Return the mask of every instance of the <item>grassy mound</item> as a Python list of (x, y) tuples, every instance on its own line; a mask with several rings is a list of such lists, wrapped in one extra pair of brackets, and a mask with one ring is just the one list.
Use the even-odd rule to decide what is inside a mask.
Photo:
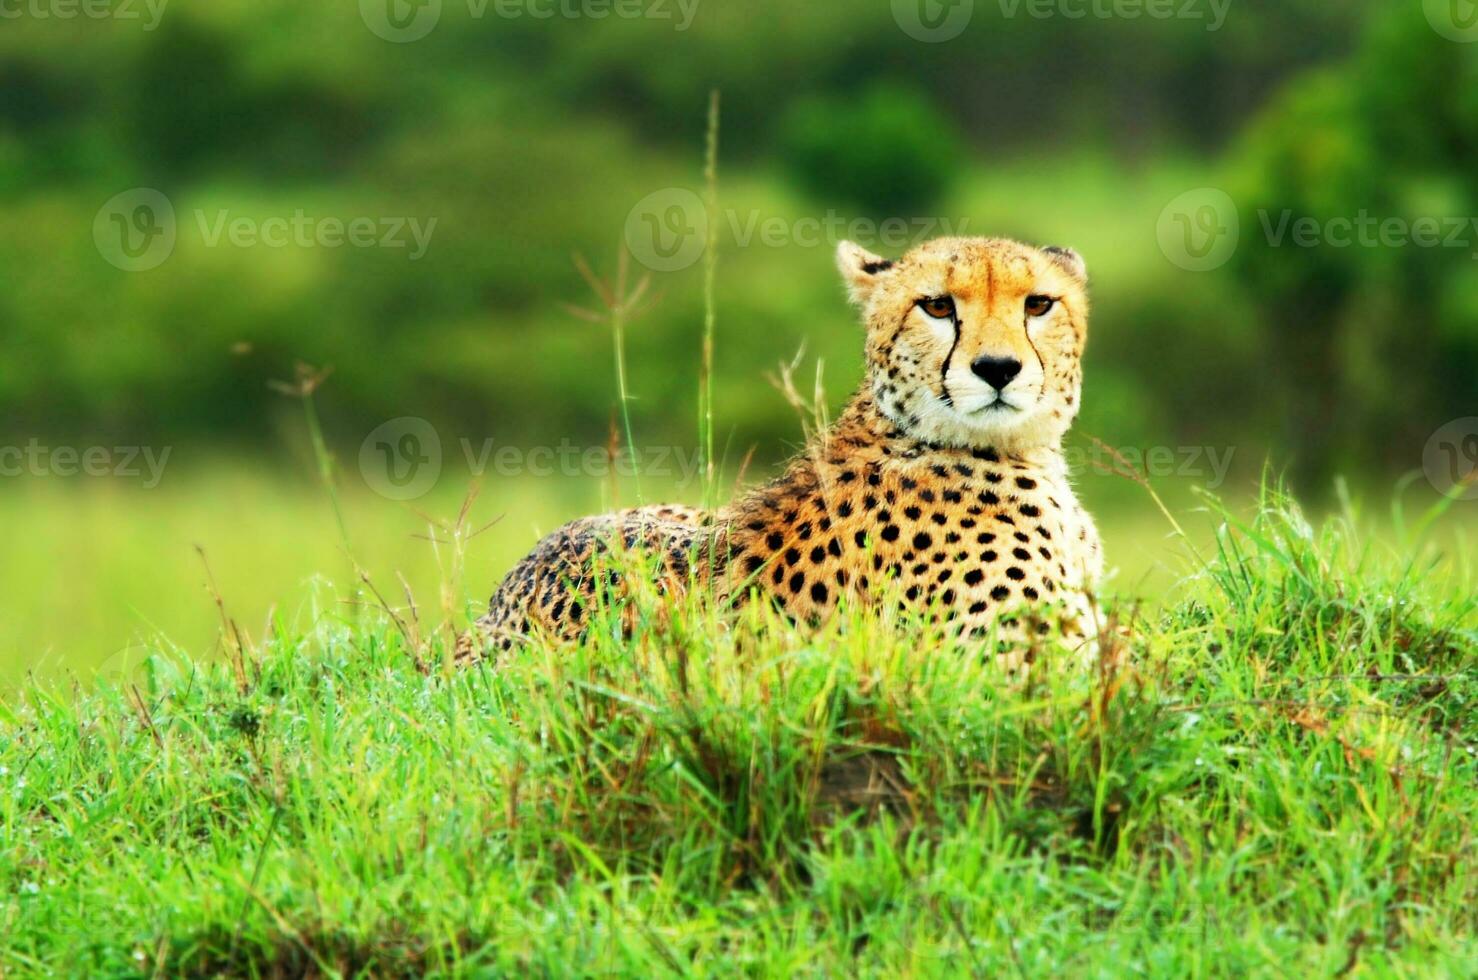
[(638, 596), (634, 640), (608, 627), (579, 648), (535, 651), (498, 671), (417, 669), (440, 652), (389, 617), (369, 613), (274, 634), (209, 667), (158, 656), (141, 677), (64, 691), (30, 686), (0, 704), (0, 973), (327, 975), (980, 973), (1331, 974), (1353, 970), (1459, 973), (1477, 961), (1478, 611), (1469, 570), (1431, 548), (1391, 554), (1363, 541), (1346, 520), (1311, 529), (1288, 502), (1271, 498), (1248, 523), (1223, 514), (1216, 552), (1192, 559), (1179, 593), (1154, 613), (1114, 612), (1100, 642), (1122, 661), (1077, 674), (1056, 668), (1049, 648), (1021, 682), (919, 621), (857, 612), (816, 631), (797, 631), (757, 608), (726, 618), (696, 599), (676, 609)]

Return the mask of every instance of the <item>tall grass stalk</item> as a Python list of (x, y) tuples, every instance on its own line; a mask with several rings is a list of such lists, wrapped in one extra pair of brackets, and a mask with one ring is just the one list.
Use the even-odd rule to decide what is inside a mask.
[(703, 283), (704, 319), (700, 384), (700, 438), (703, 449), (705, 480), (704, 504), (709, 510), (717, 506), (717, 488), (714, 437), (713, 359), (716, 322), (716, 276), (718, 260), (718, 231), (720, 220), (718, 209), (718, 155), (721, 99), (719, 90), (710, 91), (706, 130), (704, 175), (707, 235), (704, 257), (704, 278)]
[(631, 397), (625, 361), (625, 333), (628, 323), (647, 308), (639, 305), (650, 285), (650, 275), (643, 275), (628, 295), (626, 286), (629, 273), (630, 254), (623, 247), (618, 253), (618, 265), (615, 283), (608, 283), (598, 277), (580, 254), (574, 256), (574, 266), (597, 296), (602, 310), (595, 311), (567, 304), (565, 308), (571, 313), (590, 322), (608, 324), (612, 335), (619, 404), (627, 447), (630, 457), (638, 504), (644, 503), (634, 432), (629, 409)]
[(334, 460), (324, 437), (314, 398), (316, 391), (329, 376), (332, 369), (318, 369), (301, 362), (296, 365), (294, 382), (272, 382), (272, 387), (280, 393), (299, 400), (303, 406), (307, 428), (318, 473), (330, 500), (344, 552), (353, 562), (353, 550), (335, 480)]

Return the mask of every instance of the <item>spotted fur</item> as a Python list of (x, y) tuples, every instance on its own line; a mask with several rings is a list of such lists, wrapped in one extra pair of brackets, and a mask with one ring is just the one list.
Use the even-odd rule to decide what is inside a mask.
[[(509, 573), (459, 652), (464, 661), (511, 648), (530, 634), (577, 639), (586, 629), (600, 554), (616, 545), (643, 548), (657, 557), (662, 585), (678, 589), (699, 581), (727, 600), (763, 595), (800, 622), (824, 620), (842, 602), (896, 602), (931, 611), (969, 635), (1059, 629), (1065, 637), (1087, 640), (1095, 634), (1090, 594), (1103, 566), (1097, 530), (1073, 492), (1059, 445), (1078, 411), (1088, 307), (1082, 259), (1068, 249), (1040, 249), (1002, 239), (940, 239), (890, 262), (847, 242), (837, 252), (843, 277), (867, 324), (867, 378), (842, 415), (772, 482), (745, 494), (713, 515), (687, 508), (654, 507), (576, 521), (552, 533)], [(986, 382), (977, 366), (993, 358), (1019, 363), (1019, 373), (1000, 388)], [(1006, 654), (1019, 663), (1024, 646), (1012, 645)]]

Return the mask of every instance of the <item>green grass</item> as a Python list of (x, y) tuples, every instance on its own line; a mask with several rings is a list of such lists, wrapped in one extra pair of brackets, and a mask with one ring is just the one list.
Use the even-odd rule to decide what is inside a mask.
[(695, 599), (675, 609), (638, 595), (636, 640), (601, 630), (582, 648), (534, 651), (498, 671), (417, 669), (437, 655), (368, 607), (345, 607), (303, 631), (281, 624), (231, 663), (198, 664), (160, 655), (137, 678), (96, 687), (28, 685), (0, 704), (0, 973), (417, 975), (422, 974), (840, 975), (849, 974), (1458, 975), (1477, 963), (1478, 609), (1471, 566), (1439, 541), (1398, 553), (1365, 541), (1349, 519), (1311, 529), (1290, 503), (1271, 496), (1246, 523), (1218, 513), (1215, 541), (1164, 601), (1113, 633), (1127, 665), (1079, 673), (1054, 668), (1046, 650), (1029, 680), (1015, 684), (923, 622), (857, 612), (816, 633), (795, 632), (758, 607), (727, 618)]

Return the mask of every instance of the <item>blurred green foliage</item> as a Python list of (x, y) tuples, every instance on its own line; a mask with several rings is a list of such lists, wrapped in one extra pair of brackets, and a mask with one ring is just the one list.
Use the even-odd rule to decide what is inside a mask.
[(876, 85), (855, 98), (848, 96), (817, 97), (799, 102), (788, 111), (782, 130), (780, 154), (802, 188), (816, 198), (882, 217), (924, 213), (937, 206), (958, 170), (963, 149), (953, 125), (928, 98), (910, 89)]
[[(774, 457), (798, 431), (791, 411), (762, 377), (801, 346), (825, 363), (830, 401), (839, 402), (859, 377), (859, 334), (832, 272), (829, 241), (802, 241), (800, 221), (905, 218), (911, 230), (1006, 234), (1078, 247), (1088, 258), (1098, 300), (1082, 429), (1121, 444), (1237, 445), (1245, 467), (1293, 449), (1311, 475), (1337, 464), (1410, 469), (1431, 429), (1472, 407), (1478, 286), (1467, 250), (1269, 248), (1249, 208), (1320, 215), (1474, 214), (1475, 50), (1440, 38), (1414, 5), (1372, 19), (1373, 1), (1245, 0), (1214, 31), (1201, 19), (1039, 17), (983, 2), (960, 38), (920, 44), (900, 29), (886, 1), (837, 7), (777, 0), (701, 1), (685, 30), (673, 19), (496, 17), (494, 7), (446, 2), (434, 31), (412, 43), (390, 43), (369, 29), (357, 4), (220, 1), (167, 7), (154, 30), (123, 19), (9, 18), (0, 33), (0, 333), (10, 354), (0, 365), (5, 440), (43, 437), (271, 445), (292, 408), (268, 387), (301, 360), (336, 369), (323, 400), (331, 437), (349, 448), (386, 418), (423, 415), (450, 431), (509, 442), (605, 441), (613, 398), (608, 335), (562, 310), (590, 298), (570, 259), (577, 252), (610, 275), (632, 205), (662, 188), (701, 189), (700, 154), (708, 89), (723, 91), (717, 400), (722, 443)], [(656, 304), (631, 330), (635, 426), (645, 442), (693, 442), (703, 274), (699, 263), (655, 275)], [(1155, 224), (1167, 200), (1204, 183), (1228, 188), (1243, 209), (1243, 246), (1227, 268), (1201, 274), (1180, 269), (1156, 247)], [(246, 244), (209, 238), (217, 220), (290, 218), (436, 219), (429, 250)], [(175, 251), (158, 269), (126, 273), (99, 257), (92, 226), (105, 201), (135, 186), (163, 191), (179, 217)], [(746, 231), (772, 218), (793, 233), (771, 244)]]
[[(1257, 305), (1262, 346), (1284, 354), (1273, 361), (1263, 392), (1278, 401), (1307, 478), (1317, 484), (1344, 466), (1399, 468), (1437, 425), (1456, 416), (1472, 414), (1478, 390), (1478, 59), (1471, 47), (1441, 37), (1418, 12), (1396, 9), (1374, 19), (1351, 60), (1293, 83), (1249, 130), (1230, 167), (1244, 223), (1259, 226), (1237, 253), (1236, 270)], [(1298, 220), (1309, 229), (1303, 245), (1294, 238)]]

